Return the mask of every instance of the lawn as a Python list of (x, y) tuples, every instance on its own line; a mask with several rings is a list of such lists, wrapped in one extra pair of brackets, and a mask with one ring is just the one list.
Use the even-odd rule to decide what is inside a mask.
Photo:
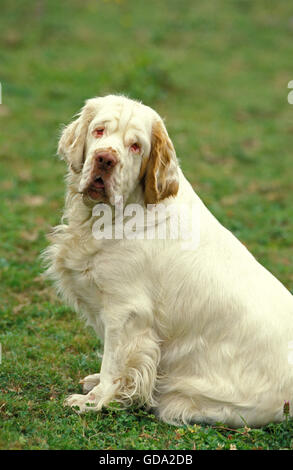
[(292, 188), (293, 108), (287, 101), (289, 81), (293, 79), (292, 58), (293, 11), (290, 1), (241, 0), (237, 1), (153, 0), (63, 0), (2, 0), (0, 10), (0, 80), (2, 84), (2, 103), (0, 107), (0, 341), (2, 345), (2, 362), (0, 366), (0, 449), (231, 449), (293, 449), (293, 420), (252, 430), (245, 428), (231, 430), (220, 424), (215, 426), (174, 427), (162, 423), (142, 409), (135, 408), (123, 410), (115, 406), (98, 414), (79, 415), (61, 405), (66, 395), (80, 392), (79, 378), (96, 371), (100, 364), (100, 345), (91, 330), (87, 329), (74, 312), (61, 303), (49, 282), (43, 280), (39, 254), (47, 246), (46, 233), (60, 220), (63, 205), (65, 165), (55, 155), (61, 125), (68, 122), (87, 98), (108, 93), (122, 93), (152, 106), (164, 117), (185, 173), (200, 196), (217, 218), (237, 236), (269, 270), (293, 291), (292, 247), (293, 193)]

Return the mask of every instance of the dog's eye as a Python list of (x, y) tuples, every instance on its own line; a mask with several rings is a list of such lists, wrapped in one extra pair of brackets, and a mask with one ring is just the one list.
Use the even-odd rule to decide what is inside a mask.
[(100, 127), (96, 129), (93, 132), (93, 136), (97, 138), (101, 137), (102, 136), (103, 136), (105, 128), (104, 127)]
[(137, 143), (133, 143), (135, 144), (132, 144), (130, 148), (131, 148), (131, 151), (135, 153), (139, 153), (140, 151), (140, 145)]

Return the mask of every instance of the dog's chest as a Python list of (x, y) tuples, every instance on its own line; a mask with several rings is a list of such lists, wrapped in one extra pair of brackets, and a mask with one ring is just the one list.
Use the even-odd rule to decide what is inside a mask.
[(95, 327), (97, 314), (101, 308), (102, 298), (102, 287), (99, 281), (99, 271), (97, 259), (101, 250), (98, 244), (94, 245), (89, 241), (87, 241), (76, 233), (71, 236), (67, 233), (63, 240), (58, 239), (59, 243), (54, 246), (53, 266), (55, 279), (57, 279), (59, 285), (59, 289), (62, 293), (65, 299), (71, 306), (75, 310), (86, 316), (90, 324)]

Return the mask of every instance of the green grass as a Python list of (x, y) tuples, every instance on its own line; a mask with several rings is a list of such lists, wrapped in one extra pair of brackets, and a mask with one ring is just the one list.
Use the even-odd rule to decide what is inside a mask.
[(154, 107), (164, 117), (185, 173), (199, 194), (218, 219), (241, 239), (260, 261), (292, 291), (293, 287), (292, 252), (293, 193), (292, 189), (293, 107), (287, 103), (287, 83), (293, 79), (292, 62), (292, 9), (289, 1), (241, 0), (237, 1), (149, 0), (102, 1), (98, 0), (2, 0), (0, 18), (0, 79), (3, 91), (3, 103), (0, 107), (0, 202), (0, 338), (3, 354), (0, 370), (0, 449), (229, 449), (231, 445), (241, 449), (276, 449), (293, 447), (293, 420), (256, 430), (230, 430), (222, 426), (173, 427), (162, 423), (143, 410), (114, 408), (101, 413), (81, 416), (62, 406), (65, 396), (80, 389), (78, 379), (96, 371), (100, 360), (95, 353), (100, 343), (70, 309), (61, 304), (50, 285), (40, 277), (42, 269), (38, 255), (47, 245), (45, 235), (60, 219), (63, 207), (65, 166), (55, 156), (57, 140), (61, 124), (68, 122), (87, 98), (108, 93), (124, 93)]

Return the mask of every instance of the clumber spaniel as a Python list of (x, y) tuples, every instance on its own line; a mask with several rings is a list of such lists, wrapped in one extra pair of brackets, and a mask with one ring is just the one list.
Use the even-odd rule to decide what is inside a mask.
[[(100, 372), (86, 377), (82, 382), (85, 394), (74, 394), (65, 402), (81, 412), (100, 409), (115, 400), (128, 405), (134, 401), (151, 407), (161, 419), (169, 423), (207, 423), (222, 422), (232, 426), (258, 426), (269, 422), (283, 420), (283, 402), (293, 400), (293, 313), (293, 297), (279, 281), (262, 266), (236, 238), (215, 219), (195, 193), (180, 169), (173, 145), (160, 116), (151, 108), (122, 96), (111, 96), (89, 99), (76, 119), (63, 130), (58, 150), (69, 166), (66, 203), (63, 223), (52, 230), (51, 243), (45, 254), (48, 264), (48, 274), (56, 283), (57, 288), (67, 303), (84, 317), (104, 342), (104, 353)], [(184, 234), (173, 237), (172, 217), (166, 217), (167, 229), (164, 236), (143, 237), (144, 229), (135, 237), (121, 235), (121, 222), (129, 221), (135, 207), (140, 207), (145, 214), (158, 206), (167, 207), (174, 204), (180, 214), (180, 204), (195, 208), (197, 237), (183, 247)], [(100, 233), (95, 233), (94, 226), (107, 212), (109, 207), (111, 220), (100, 225)], [(120, 203), (120, 226), (115, 218), (115, 203)], [(107, 236), (109, 227), (113, 229), (112, 236)], [(161, 223), (155, 218), (155, 229)], [(136, 228), (134, 223), (128, 235)]]

